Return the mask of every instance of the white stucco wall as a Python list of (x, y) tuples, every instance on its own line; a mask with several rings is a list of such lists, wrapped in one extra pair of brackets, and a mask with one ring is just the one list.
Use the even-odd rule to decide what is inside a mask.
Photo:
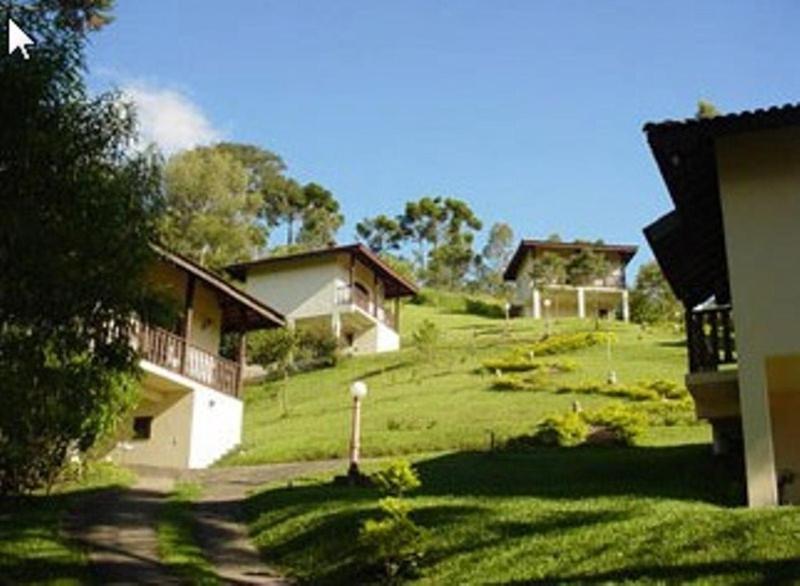
[(249, 294), (267, 303), (288, 317), (295, 319), (331, 314), (334, 307), (337, 286), (346, 284), (346, 277), (340, 264), (333, 258), (298, 263), (289, 263), (262, 268), (256, 267), (249, 270), (244, 288)]
[(400, 346), (400, 338), (397, 332), (382, 323), (377, 323), (376, 326), (369, 329), (354, 339), (353, 349), (357, 354), (389, 352), (399, 350)]
[(174, 468), (203, 468), (210, 465), (239, 444), (241, 440), (243, 415), (243, 402), (237, 398), (221, 393), (173, 372), (143, 360), (142, 367), (146, 373), (143, 383), (142, 399), (132, 415), (153, 417), (150, 438), (138, 440), (125, 438), (113, 451), (112, 458), (121, 463)]
[(236, 398), (211, 389), (198, 386), (193, 393), (193, 404), (190, 449), (188, 464), (188, 468), (204, 468), (210, 465), (241, 443), (243, 415), (243, 402)]
[[(782, 129), (725, 137), (717, 141), (717, 158), (738, 355), (740, 398), (745, 439), (749, 497), (751, 506), (775, 504), (776, 466), (774, 452), (783, 453), (783, 461), (777, 463), (777, 469), (791, 467), (800, 478), (800, 447), (773, 449), (773, 438), (786, 436), (781, 429), (774, 430), (769, 404), (767, 363), (770, 358), (781, 357), (800, 360), (800, 330), (795, 315), (800, 292), (800, 273), (796, 269), (800, 255), (800, 129)], [(800, 377), (790, 378), (773, 392), (800, 393)], [(782, 413), (779, 425), (800, 425), (800, 411), (791, 416)]]

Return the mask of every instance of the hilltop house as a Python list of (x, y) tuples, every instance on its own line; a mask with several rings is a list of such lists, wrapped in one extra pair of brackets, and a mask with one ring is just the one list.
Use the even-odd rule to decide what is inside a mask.
[(332, 332), (342, 345), (357, 353), (373, 353), (397, 350), (400, 346), (399, 327), (401, 298), (415, 294), (418, 288), (399, 274), (366, 247), (360, 244), (330, 247), (291, 255), (270, 257), (227, 267), (226, 271), (242, 282), (246, 291), (257, 299), (268, 300), (285, 316), (290, 327), (314, 328)]
[[(629, 298), (626, 283), (625, 269), (637, 250), (636, 246), (612, 245), (597, 243), (548, 241), (527, 239), (522, 241), (510, 261), (503, 275), (505, 281), (516, 282), (512, 306), (514, 314), (538, 319), (545, 318), (576, 317), (582, 318), (591, 317), (609, 318), (617, 316), (625, 321), (629, 320)], [(607, 265), (606, 275), (599, 276), (584, 284), (572, 284), (565, 280), (536, 281), (533, 272), (535, 261), (545, 255), (560, 256), (565, 266), (572, 256), (585, 250), (589, 250), (604, 257)]]
[(797, 316), (797, 303), (800, 298), (800, 277), (795, 268), (800, 256), (800, 234), (797, 223), (800, 213), (800, 105), (787, 106), (704, 119), (647, 124), (644, 131), (675, 208), (644, 231), (669, 284), (685, 306), (689, 361), (687, 385), (695, 401), (697, 415), (712, 422), (716, 452), (743, 450), (749, 505), (768, 506), (781, 502), (800, 503), (800, 420), (800, 320)]
[[(128, 430), (122, 433), (122, 439), (110, 456), (120, 463), (180, 468), (204, 468), (240, 443), (242, 428), (243, 406), (241, 396), (242, 368), (245, 359), (244, 334), (251, 330), (284, 326), (284, 318), (275, 311), (232, 286), (220, 277), (183, 257), (154, 245), (157, 260), (148, 275), (149, 282), (155, 291), (169, 299), (180, 309), (178, 322), (172, 327), (166, 328), (147, 323), (136, 323), (133, 343), (141, 358), (140, 365), (143, 372), (141, 400), (134, 413)], [(220, 357), (221, 335), (229, 332), (240, 334), (236, 360)]]

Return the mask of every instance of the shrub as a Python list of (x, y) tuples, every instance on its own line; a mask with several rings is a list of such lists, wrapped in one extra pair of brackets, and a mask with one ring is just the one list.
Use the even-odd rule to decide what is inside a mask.
[(537, 356), (545, 356), (571, 352), (609, 342), (613, 342), (617, 339), (612, 333), (600, 332), (579, 332), (581, 333), (563, 334), (550, 336), (534, 344), (530, 349)]
[(672, 400), (678, 400), (687, 398), (689, 396), (686, 388), (674, 382), (661, 379), (657, 379), (652, 381), (639, 382), (640, 386), (651, 390), (655, 392), (661, 397)]
[(562, 360), (540, 361), (533, 360), (527, 356), (523, 356), (518, 353), (513, 356), (509, 357), (485, 360), (482, 364), (484, 368), (492, 372), (498, 371), (504, 372), (548, 371), (551, 373), (566, 372), (570, 372), (577, 369), (577, 364), (573, 361)]
[(477, 298), (465, 298), (465, 313), (480, 316), (491, 318), (497, 318), (501, 319), (505, 318), (505, 308), (499, 302), (482, 300)]
[(526, 390), (530, 389), (530, 385), (522, 379), (518, 377), (503, 375), (497, 377), (493, 380), (491, 388), (495, 390), (508, 391), (513, 391)]
[(416, 472), (408, 461), (404, 460), (396, 460), (381, 470), (373, 474), (371, 479), (374, 483), (384, 494), (396, 497), (400, 497), (405, 493), (419, 487), (421, 483)]
[(662, 400), (646, 402), (640, 406), (641, 411), (648, 421), (649, 425), (654, 426), (698, 425), (699, 422), (695, 414), (693, 401), (689, 397), (679, 400), (670, 400), (666, 401)]
[(647, 419), (645, 415), (628, 407), (617, 404), (613, 404), (594, 411), (583, 413), (583, 419), (593, 427), (588, 437), (589, 441), (600, 439), (604, 443), (611, 443), (628, 446), (635, 445), (637, 438), (647, 430)]
[(294, 330), (285, 328), (256, 332), (248, 338), (248, 355), (253, 362), (274, 373), (282, 375), (295, 370), (307, 370), (315, 368), (336, 366), (339, 358), (338, 342), (332, 333), (312, 330)]
[(594, 382), (585, 382), (572, 385), (563, 385), (558, 387), (557, 392), (561, 393), (582, 394), (593, 394), (638, 401), (660, 400), (660, 394), (650, 389), (636, 385), (624, 385), (620, 384), (610, 385), (606, 383)]
[(419, 351), (426, 353), (433, 351), (436, 347), (439, 341), (440, 335), (439, 329), (432, 320), (425, 319), (412, 334), (412, 338)]
[(547, 446), (574, 446), (583, 443), (587, 436), (589, 428), (586, 422), (579, 413), (570, 412), (563, 415), (553, 415), (548, 417), (538, 424), (533, 436), (533, 440), (536, 445)]
[(378, 503), (384, 518), (366, 520), (359, 531), (358, 540), (364, 551), (364, 559), (371, 566), (378, 566), (385, 581), (393, 583), (401, 578), (412, 577), (417, 574), (419, 562), (423, 554), (421, 543), (422, 531), (409, 517), (410, 506), (400, 498), (386, 497)]

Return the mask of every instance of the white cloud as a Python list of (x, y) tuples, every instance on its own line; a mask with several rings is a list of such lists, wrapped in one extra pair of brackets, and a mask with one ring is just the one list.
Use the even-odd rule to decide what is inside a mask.
[(131, 83), (122, 88), (123, 93), (135, 103), (142, 140), (145, 144), (154, 143), (167, 155), (202, 144), (206, 144), (220, 140), (221, 134), (212, 124), (200, 108), (185, 95), (175, 90), (139, 83)]

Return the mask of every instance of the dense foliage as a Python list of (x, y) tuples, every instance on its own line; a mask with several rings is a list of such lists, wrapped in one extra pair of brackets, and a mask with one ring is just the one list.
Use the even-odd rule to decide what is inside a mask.
[(52, 482), (69, 452), (87, 450), (102, 434), (110, 429), (132, 401), (137, 361), (129, 343), (130, 315), (147, 315), (152, 305), (142, 277), (153, 256), (149, 247), (161, 202), (158, 161), (148, 154), (131, 150), (135, 139), (135, 114), (114, 95), (88, 96), (82, 76), (85, 32), (103, 24), (109, 2), (49, 2), (32, 3), (12, 15), (38, 41), (29, 61), (16, 54), (0, 60), (0, 86), (8, 99), (0, 101), (0, 296), (0, 392), (5, 406), (0, 413), (0, 492), (27, 491)]

